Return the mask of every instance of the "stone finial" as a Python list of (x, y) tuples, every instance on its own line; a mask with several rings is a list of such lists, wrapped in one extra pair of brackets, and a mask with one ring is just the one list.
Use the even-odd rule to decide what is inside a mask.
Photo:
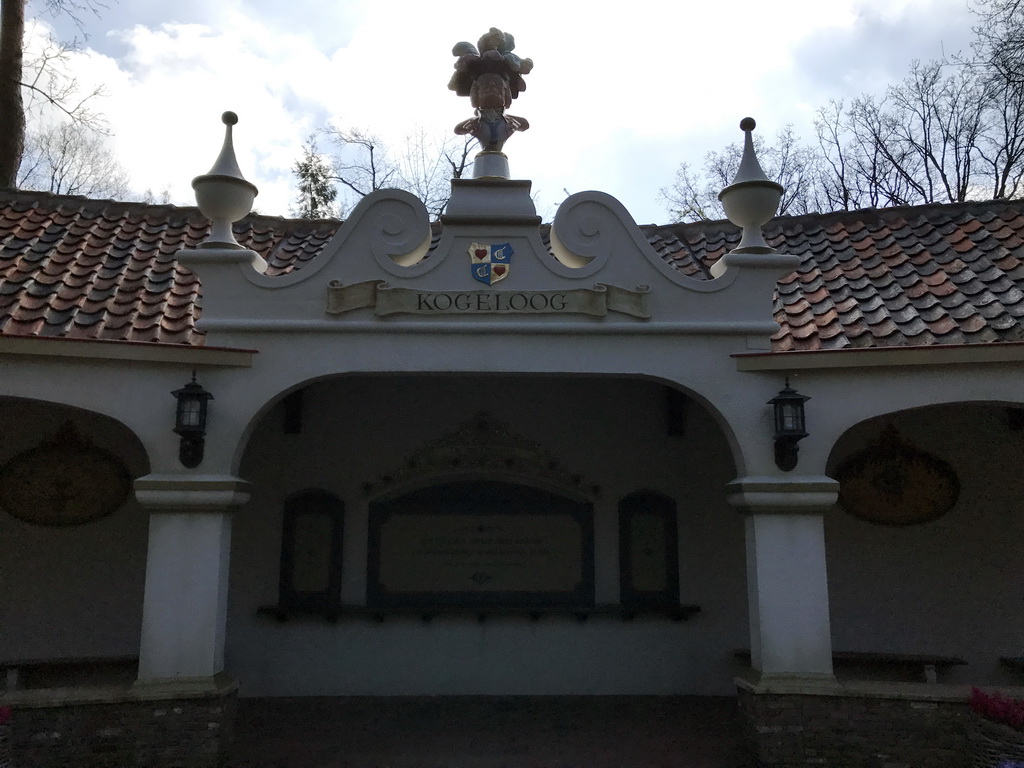
[(475, 45), (469, 42), (458, 42), (451, 51), (456, 58), (455, 71), (447, 87), (460, 96), (469, 96), (476, 116), (455, 126), (456, 135), (474, 135), (483, 150), (475, 157), (473, 178), (509, 178), (508, 160), (501, 152), (505, 142), (516, 132), (527, 130), (530, 125), (525, 118), (505, 114), (505, 110), (526, 86), (523, 76), (532, 71), (533, 63), (529, 58), (522, 59), (512, 52), (516, 44), (512, 35), (493, 27)]
[(234, 151), (232, 137), (232, 128), (239, 120), (234, 112), (223, 112), (222, 121), (226, 127), (222, 149), (209, 173), (194, 178), (192, 184), (199, 209), (213, 224), (207, 240), (200, 246), (206, 248), (242, 248), (233, 235), (232, 224), (250, 213), (253, 200), (258, 193), (256, 186), (246, 180), (240, 171)]
[(745, 134), (743, 155), (736, 175), (732, 183), (720, 192), (719, 199), (729, 220), (743, 229), (741, 241), (733, 253), (770, 253), (775, 252), (763, 238), (761, 228), (774, 217), (784, 190), (783, 186), (769, 179), (764, 172), (756, 156), (751, 133), (756, 126), (755, 119), (748, 117), (741, 120), (740, 127)]

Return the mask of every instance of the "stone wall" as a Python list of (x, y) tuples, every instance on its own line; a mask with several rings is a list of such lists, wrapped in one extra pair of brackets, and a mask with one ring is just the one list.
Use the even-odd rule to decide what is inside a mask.
[(818, 768), (965, 768), (969, 752), (967, 737), (968, 711), (965, 691), (951, 691), (952, 686), (888, 685), (858, 690), (856, 686), (847, 686), (830, 693), (785, 693), (759, 690), (740, 683), (738, 697), (740, 722), (744, 740), (751, 755), (751, 764), (760, 768), (791, 768), (811, 766)]
[(9, 726), (9, 750), (11, 765), (20, 768), (51, 768), (71, 766), (78, 768), (213, 768), (226, 764), (233, 736), (236, 695), (231, 691), (208, 696), (151, 700), (132, 700), (128, 695), (67, 702), (52, 701), (48, 703), (40, 696), (33, 700), (15, 704)]

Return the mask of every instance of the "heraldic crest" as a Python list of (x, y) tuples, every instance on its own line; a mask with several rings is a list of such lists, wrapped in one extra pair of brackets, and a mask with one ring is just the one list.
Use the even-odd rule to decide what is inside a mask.
[(483, 244), (474, 242), (470, 244), (468, 251), (470, 256), (471, 264), (471, 273), (474, 279), (487, 285), (492, 285), (508, 276), (513, 249), (509, 243), (493, 244)]

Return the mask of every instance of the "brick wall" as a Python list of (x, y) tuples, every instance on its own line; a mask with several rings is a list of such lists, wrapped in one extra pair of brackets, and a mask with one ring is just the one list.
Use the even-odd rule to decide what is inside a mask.
[(29, 706), (15, 706), (9, 726), (10, 763), (18, 768), (51, 768), (71, 766), (78, 768), (213, 768), (226, 762), (234, 731), (235, 693), (207, 697), (158, 700), (66, 703), (50, 706), (36, 702)]
[(743, 738), (757, 768), (791, 768), (813, 766), (817, 768), (964, 768), (969, 762), (967, 738), (968, 710), (965, 696), (948, 698), (910, 690), (842, 695), (824, 695), (760, 692), (739, 686), (738, 702)]

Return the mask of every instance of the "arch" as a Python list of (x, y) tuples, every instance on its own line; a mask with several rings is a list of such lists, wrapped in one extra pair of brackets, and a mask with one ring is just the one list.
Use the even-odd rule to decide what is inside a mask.
[[(73, 525), (38, 525), (0, 510), (0, 561), (5, 575), (0, 581), (0, 602), (4, 607), (4, 621), (18, 632), (0, 632), (0, 658), (20, 658), (134, 656), (138, 654), (147, 547), (148, 519), (130, 493), (120, 505), (109, 514)], [(122, 462), (132, 478), (149, 472), (149, 458), (139, 437), (123, 423), (105, 414), (46, 400), (0, 396), (0, 467), (5, 465), (14, 457), (36, 449), (70, 422), (81, 437)]]
[(888, 424), (917, 422), (932, 428), (940, 428), (942, 434), (961, 440), (966, 434), (962, 431), (950, 431), (947, 423), (943, 423), (933, 417), (941, 412), (962, 413), (968, 410), (985, 416), (986, 420), (1003, 422), (1007, 430), (1016, 431), (1024, 422), (1019, 420), (1024, 414), (1024, 398), (1021, 402), (974, 399), (925, 404), (878, 413), (844, 425), (832, 444), (826, 460), (826, 469), (830, 475), (847, 454), (866, 447), (881, 431)]
[[(266, 399), (261, 406), (250, 414), (236, 444), (231, 466), (236, 474), (255, 431), (274, 410), (280, 409), (282, 422), (294, 420), (296, 414), (287, 412), (289, 399), (299, 395), (314, 385), (329, 381), (379, 378), (396, 380), (415, 379), (431, 380), (441, 378), (464, 379), (468, 377), (488, 378), (494, 375), (484, 372), (463, 372), (433, 371), (399, 372), (382, 371), (377, 373), (357, 372), (339, 372), (312, 377), (292, 384)], [(568, 373), (553, 375), (527, 371), (512, 375), (519, 380), (563, 378), (582, 382), (595, 380), (644, 381), (663, 385), (666, 393), (665, 410), (679, 409), (681, 401), (671, 402), (670, 397), (674, 394), (682, 396), (682, 404), (692, 401), (707, 413), (724, 438), (737, 475), (743, 475), (745, 461), (741, 445), (734, 426), (715, 402), (693, 387), (666, 377), (643, 374), (629, 375), (616, 372), (606, 373)], [(579, 481), (573, 480), (563, 490), (578, 486), (584, 495), (588, 495), (582, 474)], [(474, 472), (464, 469), (450, 473), (453, 478), (458, 476), (469, 477)], [(510, 472), (506, 475), (511, 479), (522, 477), (521, 473)], [(500, 378), (507, 380), (510, 376), (506, 374)]]
[[(228, 631), (232, 672), (263, 692), (408, 692), (429, 690), (411, 680), (429, 680), (430, 689), (482, 693), (488, 674), (511, 680), (519, 668), (545, 690), (571, 690), (595, 666), (611, 670), (601, 690), (669, 690), (689, 675), (693, 657), (718, 665), (711, 635), (686, 632), (673, 621), (643, 620), (643, 629), (683, 655), (668, 674), (650, 654), (631, 657), (618, 672), (614, 659), (628, 653), (635, 624), (610, 619), (634, 613), (619, 604), (618, 500), (642, 490), (677, 500), (680, 522), (679, 595), (674, 603), (716, 603), (725, 619), (708, 632), (726, 632), (730, 647), (744, 644), (743, 522), (727, 504), (723, 488), (735, 476), (731, 453), (715, 419), (693, 399), (687, 399), (683, 424), (668, 424), (666, 381), (636, 376), (434, 374), (366, 375), (354, 373), (304, 382), (306, 411), (300, 433), (288, 433), (282, 395), (253, 427), (238, 474), (251, 482), (251, 501), (237, 519), (232, 539), (232, 576)], [(582, 525), (593, 528), (594, 584), (585, 596), (550, 580), (521, 600), (445, 586), (374, 594), (369, 558), (388, 546), (370, 542), (381, 505), (389, 506), (400, 525), (410, 520), (402, 504), (421, 501), (434, 487), (456, 485), (503, 489), (527, 487), (524, 495), (545, 500), (554, 495), (588, 511)], [(285, 629), (265, 619), (278, 591), (283, 506), (287, 498), (313, 489), (327, 491), (345, 503), (344, 560), (340, 608), (321, 613), (339, 623), (309, 626), (290, 618)], [(446, 657), (472, 655), (478, 633), (497, 638), (456, 680), (436, 678), (420, 669), (443, 670)], [(557, 661), (552, 672), (499, 664), (498, 658), (516, 648)], [(508, 429), (489, 442), (459, 431), (483, 410)], [(575, 631), (576, 614), (589, 615), (587, 648), (568, 649), (563, 638)], [(584, 534), (577, 519), (565, 514), (566, 524), (552, 539), (578, 542)], [(284, 645), (284, 637), (332, 637), (332, 642)], [(696, 686), (720, 686), (732, 677), (702, 676)], [(418, 654), (414, 670), (405, 664), (409, 654)], [(445, 462), (455, 456), (466, 460), (455, 468)], [(432, 639), (415, 651), (418, 636)], [(289, 669), (286, 682), (274, 669)], [(427, 520), (452, 525), (436, 515)]]
[[(1005, 566), (1024, 557), (1024, 524), (1019, 515), (1019, 499), (1024, 496), (1024, 479), (1019, 470), (1020, 422), (1007, 416), (1007, 403), (976, 400), (931, 405), (893, 411), (862, 420), (844, 430), (828, 456), (828, 471), (834, 474), (844, 461), (865, 451), (876, 453), (885, 430), (892, 428), (907, 451), (921, 452), (948, 466), (960, 491), (949, 509), (914, 520), (877, 521), (850, 514), (841, 501), (825, 518), (832, 628), (836, 648), (901, 653), (930, 653), (966, 659), (968, 666), (946, 671), (944, 681), (1008, 685), (1012, 681), (997, 659), (1018, 643), (1024, 624), (1014, 599), (1024, 584), (1016, 570)], [(898, 466), (897, 478), (882, 477), (876, 491), (894, 506), (903, 498), (936, 497), (937, 475), (918, 472), (912, 467)], [(888, 638), (886, 647), (878, 647), (879, 638)]]
[[(678, 381), (664, 377), (652, 376), (637, 376), (637, 378), (660, 383), (665, 387), (667, 393), (678, 393), (699, 405), (709, 416), (722, 435), (728, 447), (735, 469), (736, 476), (742, 476), (745, 472), (746, 460), (744, 456), (741, 444), (737, 436), (735, 427), (726, 416), (724, 412), (710, 397), (699, 391)], [(665, 405), (671, 409), (679, 406), (672, 404), (671, 400)]]
[(69, 421), (82, 433), (95, 441), (100, 440), (98, 446), (132, 462), (130, 469), (134, 478), (149, 472), (150, 460), (144, 444), (137, 433), (123, 421), (107, 413), (50, 400), (12, 396), (0, 396), (0, 430), (5, 435), (0, 451), (0, 464), (14, 454), (38, 444), (40, 437), (52, 434), (63, 424)]

